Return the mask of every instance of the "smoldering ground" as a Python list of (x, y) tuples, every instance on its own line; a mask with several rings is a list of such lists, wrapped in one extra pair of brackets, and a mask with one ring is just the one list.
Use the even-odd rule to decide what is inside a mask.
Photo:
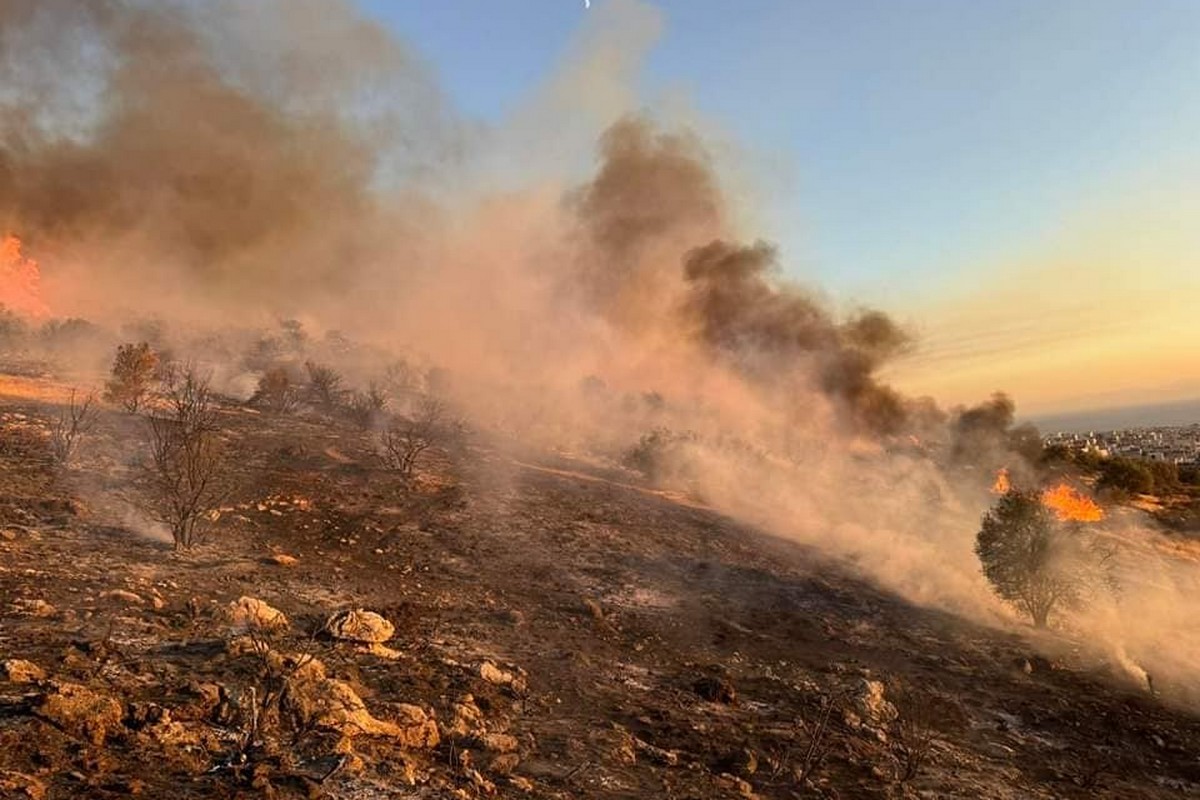
[[(617, 456), (653, 427), (690, 434), (669, 452), (669, 470), (715, 507), (849, 560), (876, 581), (914, 601), (997, 622), (1001, 611), (981, 578), (971, 546), (995, 468), (1025, 469), (1022, 452), (1032, 433), (1014, 428), (1012, 404), (1000, 397), (971, 410), (940, 411), (932, 401), (903, 397), (878, 378), (880, 368), (916, 344), (904, 327), (876, 309), (839, 316), (818, 295), (786, 280), (775, 248), (747, 237), (721, 169), (696, 133), (631, 107), (633, 67), (662, 21), (634, 0), (597, 8), (574, 56), (508, 124), (481, 126), (453, 112), (418, 55), (340, 0), (283, 3), (0, 0), (0, 228), (19, 235), (43, 266), (44, 300), (56, 314), (86, 317), (114, 331), (138, 318), (166, 320), (159, 334), (176, 352), (204, 355), (227, 387), (247, 388), (246, 359), (256, 331), (284, 316), (370, 344), (350, 354), (327, 346), (361, 380), (398, 351), (436, 365), (451, 377), (442, 387), (477, 425), (505, 431), (521, 441)], [(1127, 657), (1150, 661), (1156, 640), (1168, 640), (1195, 601), (1173, 592), (1175, 612), (1144, 614), (1171, 603), (1139, 604), (1139, 644)], [(1173, 658), (1163, 669), (1191, 674), (1199, 653)], [(1129, 626), (1103, 625), (1116, 649)], [(569, 85), (604, 87), (600, 93), (568, 92)], [(597, 120), (596, 128), (578, 131), (578, 119)], [(593, 147), (591, 170), (579, 155)]]

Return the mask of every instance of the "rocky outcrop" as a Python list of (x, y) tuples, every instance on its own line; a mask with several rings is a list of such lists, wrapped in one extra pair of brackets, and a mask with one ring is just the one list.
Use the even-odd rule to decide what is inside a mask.
[(49, 691), (37, 697), (33, 705), (33, 713), (72, 735), (98, 745), (103, 744), (109, 733), (121, 727), (124, 714), (122, 704), (115, 699), (78, 684), (68, 683), (58, 683)]
[(287, 628), (289, 624), (287, 618), (282, 612), (259, 599), (248, 596), (244, 596), (229, 604), (227, 611), (229, 619), (234, 628), (240, 630), (275, 630)]
[(325, 631), (334, 639), (362, 644), (380, 644), (391, 639), (395, 632), (393, 624), (377, 613), (360, 609), (337, 612), (325, 623)]
[(46, 673), (37, 665), (29, 661), (20, 659), (11, 659), (0, 662), (0, 679), (16, 684), (23, 684), (36, 683), (46, 678)]

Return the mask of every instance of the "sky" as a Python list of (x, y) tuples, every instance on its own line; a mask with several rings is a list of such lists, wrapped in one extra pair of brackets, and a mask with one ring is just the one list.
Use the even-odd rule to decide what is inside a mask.
[[(636, 66), (630, 106), (681, 109), (738, 160), (738, 185), (750, 198), (752, 232), (780, 243), (788, 276), (824, 290), (839, 306), (875, 305), (912, 326), (920, 345), (887, 375), (902, 389), (950, 403), (973, 402), (1001, 388), (1015, 395), (1021, 412), (1035, 414), (1200, 397), (1200, 324), (1192, 319), (1200, 294), (1200, 67), (1200, 2), (1190, 0), (642, 0), (650, 9), (649, 50)], [(540, 0), (358, 1), (421, 55), (460, 112), (484, 124), (503, 125), (572, 56), (587, 33), (627, 0)]]

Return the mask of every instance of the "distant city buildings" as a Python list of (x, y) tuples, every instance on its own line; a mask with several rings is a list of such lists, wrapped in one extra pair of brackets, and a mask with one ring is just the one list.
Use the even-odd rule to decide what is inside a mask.
[(1186, 465), (1200, 466), (1200, 423), (1186, 426), (1135, 428), (1101, 432), (1074, 433), (1058, 432), (1045, 436), (1043, 440), (1046, 446), (1060, 445), (1076, 451), (1091, 452), (1103, 457), (1115, 457), (1119, 456)]

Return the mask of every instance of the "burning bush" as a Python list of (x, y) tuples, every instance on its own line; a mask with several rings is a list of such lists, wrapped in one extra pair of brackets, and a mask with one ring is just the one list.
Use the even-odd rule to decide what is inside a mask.
[(124, 344), (119, 346), (111, 371), (111, 378), (105, 385), (104, 399), (108, 402), (120, 404), (131, 413), (135, 413), (142, 407), (149, 395), (159, 366), (159, 358), (146, 341), (136, 344)]
[(1060, 608), (1078, 608), (1105, 581), (1107, 557), (1084, 532), (1078, 521), (1064, 522), (1060, 513), (1046, 504), (1041, 493), (1012, 490), (1002, 496), (994, 507), (986, 513), (976, 539), (975, 551), (980, 559), (984, 574), (999, 596), (1026, 613), (1037, 627), (1046, 627), (1050, 613)]
[(148, 511), (170, 528), (176, 549), (187, 550), (200, 543), (204, 532), (203, 521), (214, 519), (225, 489), (221, 481), (223, 457), (216, 412), (208, 381), (191, 367), (170, 371), (165, 379), (161, 405), (148, 416), (150, 459), (142, 465), (148, 493)]

